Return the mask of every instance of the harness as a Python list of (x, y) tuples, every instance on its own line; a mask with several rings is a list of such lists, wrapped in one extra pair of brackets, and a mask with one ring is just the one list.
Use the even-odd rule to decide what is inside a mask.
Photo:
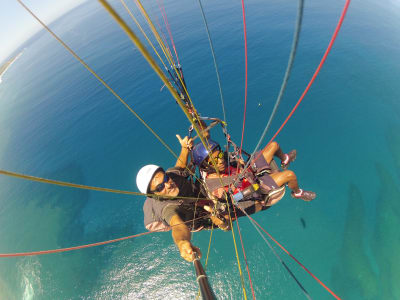
[[(272, 201), (281, 199), (285, 193), (285, 186), (279, 187), (269, 175), (280, 170), (273, 159), (269, 165), (261, 154), (250, 168), (243, 173), (239, 179), (238, 177), (240, 172), (233, 174), (224, 174), (218, 178), (208, 178), (202, 175), (205, 187), (202, 187), (203, 194), (207, 195), (211, 198), (214, 192), (223, 187), (233, 198), (235, 206), (241, 201), (258, 200), (266, 208), (272, 205)], [(211, 121), (210, 125), (205, 128), (202, 132), (207, 132), (220, 123), (224, 135), (227, 139), (227, 144), (224, 153), (228, 168), (238, 168), (243, 161), (243, 155), (247, 156), (249, 160), (251, 155), (241, 149), (232, 141), (230, 136), (227, 131), (225, 122), (217, 118), (199, 117), (202, 122), (209, 120)], [(200, 168), (200, 173), (215, 173), (214, 167), (206, 163)], [(189, 137), (191, 137), (193, 132), (193, 125), (189, 129)], [(193, 157), (191, 152), (191, 164), (193, 161)], [(194, 140), (199, 136), (196, 136), (192, 138)], [(233, 151), (230, 150), (232, 146)]]
[[(225, 174), (219, 178), (208, 178), (203, 176), (205, 185), (207, 186), (208, 192), (212, 194), (219, 189), (229, 187), (227, 191), (233, 196), (235, 203), (250, 199), (258, 200), (266, 207), (271, 206), (271, 201), (281, 199), (285, 193), (285, 186), (280, 187), (276, 185), (275, 181), (270, 176), (271, 173), (279, 172), (279, 167), (273, 159), (269, 165), (265, 160), (262, 154), (251, 166), (251, 167), (243, 173), (242, 177), (238, 179), (239, 174), (229, 175)], [(230, 139), (230, 136), (225, 131), (228, 142), (225, 153), (225, 161), (230, 163), (229, 164), (228, 168), (232, 167), (237, 168), (240, 164), (240, 160), (243, 161), (241, 153), (245, 155), (250, 159), (251, 155), (245, 151), (239, 151), (239, 147)], [(210, 170), (215, 171), (211, 165), (202, 170), (208, 173)], [(246, 197), (234, 197), (239, 193), (246, 194)], [(248, 182), (249, 184), (243, 188), (241, 186), (243, 182)], [(233, 151), (229, 152), (229, 147), (233, 146)], [(245, 190), (245, 193), (241, 193)]]
[[(275, 162), (273, 161), (270, 166), (263, 166), (263, 168), (258, 168), (252, 171), (246, 171), (241, 179), (237, 180), (239, 174), (224, 176), (219, 177), (221, 178), (204, 178), (204, 182), (208, 189), (209, 193), (213, 194), (215, 192), (220, 188), (224, 188), (231, 192), (236, 203), (240, 201), (244, 201), (250, 199), (258, 200), (266, 206), (270, 206), (273, 199), (282, 198), (285, 192), (285, 186), (278, 187), (271, 177), (269, 175), (279, 170)], [(243, 182), (249, 182), (244, 188), (239, 185)], [(239, 193), (245, 196), (234, 197)]]

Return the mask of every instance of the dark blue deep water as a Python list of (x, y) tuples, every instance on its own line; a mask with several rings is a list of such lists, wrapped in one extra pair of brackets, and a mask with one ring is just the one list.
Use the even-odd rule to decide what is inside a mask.
[[(343, 299), (400, 299), (400, 117), (400, 6), (398, 1), (369, 1), (353, 0), (339, 36), (318, 78), (298, 110), (277, 139), (285, 151), (297, 148), (298, 158), (292, 166), (304, 188), (317, 192), (319, 198), (310, 203), (292, 199), (288, 193), (282, 201), (272, 208), (255, 216), (256, 220), (327, 285)], [(42, 177), (89, 185), (136, 191), (135, 176), (142, 164), (153, 163), (167, 167), (174, 164), (174, 158), (128, 110), (44, 30), (22, 47), (23, 54), (4, 75), (0, 87), (0, 169)], [(180, 258), (169, 233), (158, 233), (115, 244), (61, 254), (33, 257), (0, 259), (0, 299), (194, 299), (197, 291), (193, 266)], [(144, 231), (142, 205), (144, 198), (58, 187), (10, 178), (0, 175), (0, 253), (32, 251), (68, 247), (131, 235)], [(179, 146), (174, 134), (186, 135), (189, 123), (166, 89), (160, 92), (162, 84), (122, 31), (97, 2), (90, 1), (67, 13), (49, 26), (79, 55), (178, 153)], [(267, 121), (280, 87), (290, 50), (297, 10), (297, 1), (251, 0), (246, 2), (248, 28), (249, 84), (245, 148), (252, 152)], [(166, 1), (165, 6), (190, 93), (196, 107), (205, 116), (223, 116), (208, 42), (197, 1)], [(233, 139), (239, 142), (243, 117), (244, 87), (244, 48), (240, 1), (221, 0), (203, 2), (214, 42), (226, 104), (228, 127)], [(297, 56), (285, 96), (268, 137), (277, 129), (301, 94), (323, 55), (344, 5), (344, 1), (307, 0), (305, 6), (304, 22)], [(246, 218), (241, 218), (240, 223), (250, 270), (257, 299), (305, 299), (304, 295)], [(214, 230), (208, 268), (209, 279), (219, 299), (244, 299), (231, 234)], [(314, 299), (331, 299), (331, 295), (280, 250), (275, 248)], [(206, 255), (210, 231), (193, 234), (193, 241)], [(144, 3), (153, 16), (161, 17), (154, 0)], [(239, 250), (248, 299), (251, 294), (242, 254)], [(119, 1), (113, 3), (118, 11), (134, 26)], [(145, 26), (137, 11), (130, 1), (131, 7)]]

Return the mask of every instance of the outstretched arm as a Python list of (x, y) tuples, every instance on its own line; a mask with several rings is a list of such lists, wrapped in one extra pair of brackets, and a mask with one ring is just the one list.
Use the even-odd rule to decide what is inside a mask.
[(178, 138), (179, 142), (181, 145), (181, 151), (179, 156), (175, 165), (175, 167), (186, 168), (187, 166), (187, 162), (190, 151), (193, 145), (193, 140), (187, 136), (184, 138), (182, 139), (177, 133), (176, 137)]
[(172, 235), (174, 242), (177, 246), (179, 250), (182, 257), (189, 262), (193, 261), (194, 257), (194, 252), (196, 252), (200, 258), (201, 256), (200, 249), (192, 245), (190, 241), (191, 239), (191, 233), (189, 229), (181, 219), (177, 213), (170, 219), (170, 225), (172, 228)]

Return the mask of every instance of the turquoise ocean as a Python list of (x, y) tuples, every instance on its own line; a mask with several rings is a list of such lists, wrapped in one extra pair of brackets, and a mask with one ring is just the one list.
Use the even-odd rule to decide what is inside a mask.
[[(289, 193), (274, 207), (253, 217), (342, 299), (400, 299), (400, 83), (400, 5), (398, 1), (353, 0), (336, 42), (320, 74), (303, 102), (277, 139), (285, 151), (297, 149), (298, 157), (291, 167), (298, 175), (301, 186), (317, 193), (319, 197), (310, 203), (290, 198)], [(21, 46), (22, 55), (5, 73), (0, 84), (0, 169), (41, 177), (94, 186), (136, 191), (135, 176), (142, 165), (152, 163), (168, 167), (176, 160), (127, 109), (45, 31), (41, 31)], [(192, 265), (181, 259), (169, 233), (155, 233), (114, 244), (59, 254), (0, 259), (0, 299), (195, 299), (198, 287)], [(59, 187), (12, 178), (0, 175), (0, 253), (35, 251), (68, 247), (112, 239), (144, 232), (142, 205), (145, 197), (121, 195)], [(124, 33), (96, 1), (88, 1), (53, 22), (50, 27), (82, 58), (178, 153), (179, 147), (175, 134), (186, 135), (190, 124), (160, 81)], [(279, 91), (290, 51), (296, 18), (298, 1), (250, 0), (246, 2), (248, 41), (249, 86), (244, 146), (252, 152), (266, 124)], [(165, 1), (165, 7), (189, 91), (196, 107), (203, 116), (223, 117), (215, 73), (206, 33), (197, 1)], [(226, 105), (228, 129), (233, 139), (240, 143), (244, 101), (244, 41), (240, 1), (208, 1), (203, 2), (215, 48)], [(305, 2), (303, 25), (297, 55), (285, 95), (264, 145), (281, 124), (305, 88), (326, 49), (345, 1), (309, 0)], [(300, 289), (246, 218), (240, 218), (240, 225), (256, 299), (306, 299)], [(231, 233), (214, 230), (207, 272), (218, 299), (244, 299)], [(334, 299), (331, 295), (289, 257), (274, 245), (276, 250), (314, 299)], [(193, 241), (206, 256), (210, 232), (193, 233)], [(237, 232), (235, 228), (241, 265), (248, 299), (252, 298)], [(145, 7), (162, 22), (156, 1), (145, 1)], [(113, 6), (138, 33), (119, 1), (113, 1)], [(130, 6), (148, 32), (133, 3), (129, 1)], [(223, 144), (222, 135), (215, 130), (212, 136)]]

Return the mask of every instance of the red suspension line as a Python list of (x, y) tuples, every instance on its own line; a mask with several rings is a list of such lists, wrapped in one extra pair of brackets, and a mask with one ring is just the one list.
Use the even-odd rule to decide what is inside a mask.
[(165, 9), (163, 3), (163, 1), (161, 0), (161, 6), (159, 0), (157, 0), (157, 2), (158, 4), (166, 26), (168, 33), (170, 37), (171, 43), (175, 53), (177, 60), (178, 64), (180, 65), (179, 57), (178, 56), (175, 45), (174, 41), (170, 28), (169, 23), (167, 18)]
[(310, 275), (336, 299), (339, 300), (341, 300), (341, 298), (339, 297), (331, 290), (320, 280), (310, 271), (285, 248), (267, 232), (261, 225), (250, 216), (248, 216), (260, 229), (264, 231), (273, 242), (277, 245), (289, 256), (298, 264)]
[(239, 219), (238, 221), (235, 205), (233, 205), (233, 209), (235, 216), (237, 227), (240, 239), (241, 245), (245, 263), (246, 265), (246, 270), (248, 274), (250, 286), (251, 288), (253, 299), (254, 300), (256, 299), (251, 277), (250, 272), (248, 265), (247, 257), (245, 252), (244, 245), (243, 241), (239, 224)]
[(267, 144), (271, 143), (280, 132), (286, 124), (296, 110), (299, 105), (303, 100), (305, 96), (308, 92), (311, 86), (315, 80), (321, 69), (328, 55), (329, 54), (338, 34), (339, 31), (341, 27), (347, 11), (351, 0), (346, 0), (345, 6), (344, 7), (340, 18), (333, 35), (327, 48), (318, 66), (311, 79), (306, 88), (294, 107), (278, 130)]
[(155, 14), (156, 22), (158, 27), (161, 34), (161, 37), (164, 44), (166, 48), (172, 59), (173, 59), (173, 56), (171, 51), (167, 40), (160, 24), (157, 14)]
[[(347, 0), (342, 11), (341, 16), (336, 27), (328, 46), (318, 66), (306, 88), (299, 99), (294, 107), (278, 130), (270, 140), (264, 148), (265, 149), (277, 136), (297, 109), (297, 108), (303, 100), (316, 78), (325, 62), (327, 57), (330, 52), (340, 30), (348, 9), (351, 0)], [(259, 155), (253, 159), (253, 162), (259, 158), (263, 151), (260, 151)]]

